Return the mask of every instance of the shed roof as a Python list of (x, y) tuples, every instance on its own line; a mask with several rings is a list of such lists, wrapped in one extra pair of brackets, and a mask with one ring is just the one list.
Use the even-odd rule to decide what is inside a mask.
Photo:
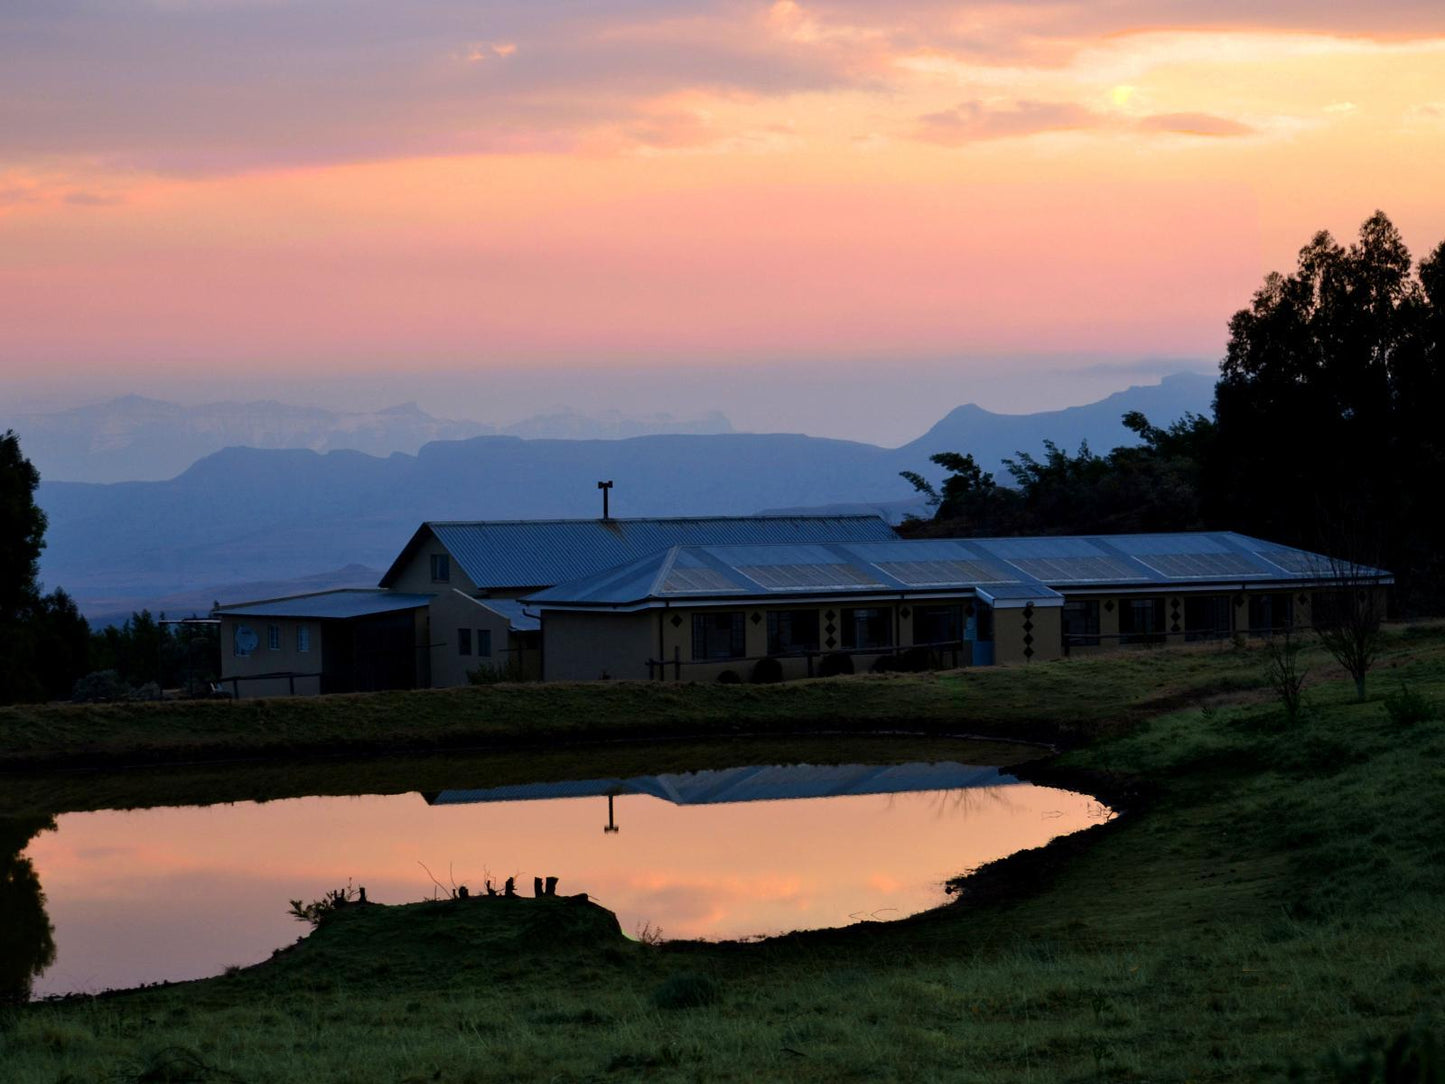
[(382, 589), (341, 589), (221, 607), (215, 612), (225, 616), (308, 618), (317, 620), (354, 618), (419, 608), (428, 605), (434, 596), (423, 594), (404, 594)]
[[(1059, 589), (1285, 583), (1332, 578), (1339, 573), (1337, 564), (1324, 556), (1230, 532), (1191, 532), (1168, 534), (905, 540), (764, 545), (678, 546), (532, 594), (527, 601), (531, 607), (624, 607), (676, 601), (817, 594), (924, 593), (971, 590), (1001, 606), (1059, 605)], [(1388, 573), (1371, 569), (1384, 582), (1391, 582)]]
[(471, 596), (463, 595), (479, 606), (489, 610), (507, 620), (511, 630), (515, 632), (527, 632), (540, 630), (540, 620), (538, 616), (527, 611), (522, 601), (514, 598), (498, 597), (475, 598)]
[(491, 521), (430, 521), (422, 524), (381, 580), (381, 588), (392, 584), (428, 537), (438, 539), (477, 588), (539, 588), (597, 573), (671, 546), (756, 543), (798, 543), (828, 541), (865, 541), (897, 539), (896, 533), (877, 515), (777, 516)]

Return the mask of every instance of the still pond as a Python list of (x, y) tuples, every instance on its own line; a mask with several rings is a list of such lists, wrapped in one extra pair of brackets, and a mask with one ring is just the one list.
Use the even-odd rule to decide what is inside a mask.
[(290, 899), (310, 900), (349, 882), (379, 903), (411, 902), (467, 885), (474, 894), (514, 876), (520, 893), (531, 895), (533, 877), (558, 876), (562, 894), (585, 892), (617, 915), (624, 930), (634, 935), (725, 940), (901, 917), (944, 903), (946, 880), (992, 860), (1108, 819), (1110, 811), (1088, 795), (1023, 782), (997, 768), (945, 761), (885, 765), (778, 765), (352, 797), (306, 797), (212, 805), (64, 813), (26, 847), (54, 930), (55, 958), (33, 981), (35, 997), (201, 977), (260, 961), (307, 930), (287, 913)]

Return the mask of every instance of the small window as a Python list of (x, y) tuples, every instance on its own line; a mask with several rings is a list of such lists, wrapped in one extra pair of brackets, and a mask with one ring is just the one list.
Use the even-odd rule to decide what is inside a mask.
[(472, 630), (469, 628), (459, 628), (457, 631), (458, 654), (462, 656), (472, 656)]
[(268, 636), (268, 649), (272, 651), (279, 651), (281, 648), (281, 633), (280, 626), (276, 624), (269, 624), (267, 628)]
[(741, 658), (745, 656), (744, 633), (744, 615), (741, 611), (733, 612), (711, 612), (694, 614), (692, 621), (693, 657), (694, 661), (733, 659)]
[(963, 608), (959, 605), (919, 606), (914, 610), (913, 641), (915, 645), (931, 644), (945, 646), (962, 640), (964, 636)]
[(814, 652), (819, 649), (819, 615), (817, 610), (785, 610), (767, 612), (768, 640), (768, 655), (794, 655)]
[(1098, 646), (1100, 642), (1100, 604), (1097, 599), (1067, 601), (1062, 608), (1061, 615), (1062, 634), (1065, 646)]
[(431, 578), (432, 582), (450, 582), (450, 560), (448, 554), (442, 553), (440, 554), (432, 554), (430, 558)]
[(310, 632), (309, 625), (304, 624), (297, 626), (296, 637), (296, 644), (298, 653), (306, 653), (310, 651)]
[(478, 629), (476, 632), (476, 654), (480, 657), (491, 657), (492, 653), (491, 636), (491, 630), (487, 629)]
[(892, 610), (883, 608), (843, 609), (841, 623), (844, 648), (865, 649), (892, 647), (893, 643)]
[(258, 639), (253, 629), (245, 624), (240, 624), (235, 627), (233, 634), (233, 656), (241, 658), (250, 657), (257, 647)]
[(1187, 596), (1184, 602), (1184, 616), (1185, 640), (1190, 641), (1228, 638), (1232, 631), (1233, 608), (1230, 598), (1225, 595)]
[(1120, 642), (1124, 644), (1146, 644), (1163, 643), (1165, 639), (1165, 605), (1163, 598), (1127, 598), (1120, 601), (1119, 619)]

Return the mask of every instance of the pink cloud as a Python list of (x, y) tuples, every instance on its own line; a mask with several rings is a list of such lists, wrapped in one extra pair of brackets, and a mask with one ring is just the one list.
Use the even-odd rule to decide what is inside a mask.
[(1104, 121), (1100, 115), (1078, 104), (1059, 102), (1015, 101), (999, 107), (976, 100), (962, 103), (953, 109), (921, 116), (917, 137), (926, 141), (949, 145), (958, 145), (983, 140), (1024, 136), (1053, 131), (1075, 130), (1098, 127)]
[(1257, 130), (1239, 121), (1206, 113), (1185, 112), (1150, 115), (1138, 120), (1138, 127), (1144, 131), (1214, 137), (1230, 137), (1254, 134)]

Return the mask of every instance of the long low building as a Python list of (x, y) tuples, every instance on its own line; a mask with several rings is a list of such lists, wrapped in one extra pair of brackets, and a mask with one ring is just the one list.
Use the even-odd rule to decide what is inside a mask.
[[(375, 590), (329, 592), (220, 607), (223, 680), (238, 697), (458, 685), (480, 676), (524, 680), (775, 680), (869, 669), (1019, 664), (1130, 646), (1261, 635), (1311, 624), (1319, 599), (1337, 595), (1345, 567), (1325, 556), (1229, 532), (968, 539), (901, 540), (881, 519), (864, 515), (428, 523), (419, 528)], [(1393, 582), (1387, 572), (1366, 568), (1364, 581), (1381, 591)], [(1358, 568), (1343, 578), (1361, 583)]]
[[(694, 680), (790, 678), (890, 665), (903, 655), (911, 665), (983, 665), (1039, 661), (1122, 646), (1258, 635), (1309, 624), (1316, 595), (1337, 591), (1340, 567), (1324, 556), (1228, 532), (824, 543), (797, 545), (680, 546), (533, 594), (524, 602), (541, 620), (545, 680), (647, 679)], [(1387, 573), (1370, 569), (1371, 582), (1380, 589), (1392, 582)]]

